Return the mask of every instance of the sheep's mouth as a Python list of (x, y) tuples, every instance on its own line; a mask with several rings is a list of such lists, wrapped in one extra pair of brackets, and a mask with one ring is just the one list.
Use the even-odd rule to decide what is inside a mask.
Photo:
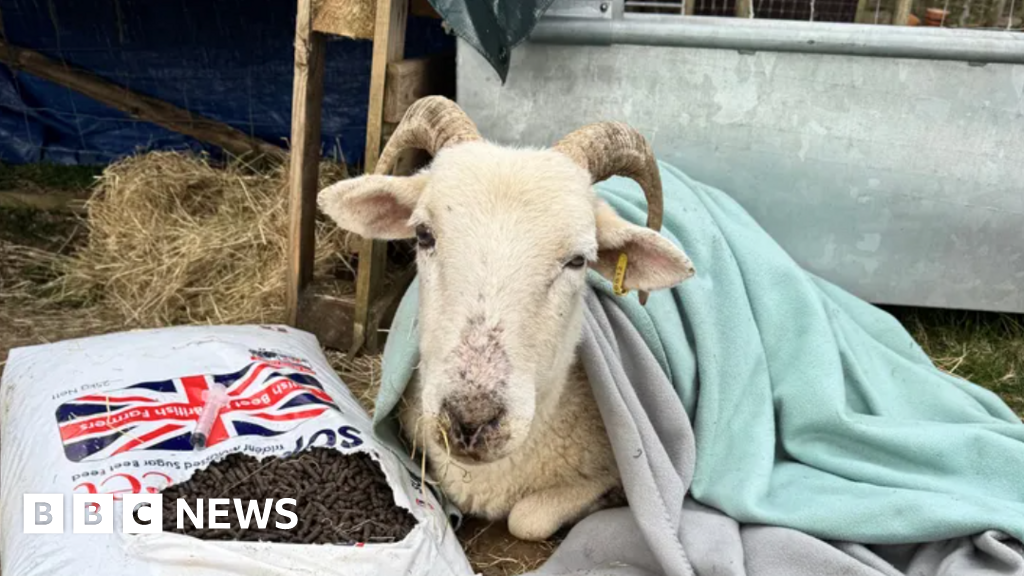
[(457, 462), (468, 464), (487, 464), (503, 459), (509, 455), (510, 442), (512, 435), (507, 426), (499, 422), (485, 426), (486, 428), (476, 433), (475, 441), (470, 445), (453, 441), (449, 433), (439, 431), (436, 441), (446, 450), (448, 456)]

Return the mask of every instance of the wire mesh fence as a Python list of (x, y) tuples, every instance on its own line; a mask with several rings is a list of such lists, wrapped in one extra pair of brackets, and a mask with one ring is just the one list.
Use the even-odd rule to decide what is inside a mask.
[(830, 22), (855, 22), (858, 0), (806, 0), (802, 1), (782, 0), (756, 0), (753, 4), (753, 11), (754, 17), (764, 19), (791, 20), (823, 21)]
[[(226, 125), (250, 138), (286, 147), (290, 138), (296, 2), (277, 0), (0, 0), (1, 61), (13, 62), (13, 51), (29, 51), (50, 62), (63, 74), (84, 73), (121, 91), (154, 98), (185, 112), (189, 126), (203, 130)], [(141, 119), (129, 109), (114, 107), (69, 86), (46, 79), (22, 61), (14, 66), (0, 64), (0, 163), (105, 164), (123, 156), (147, 150), (187, 150), (219, 153), (218, 147)], [(327, 44), (321, 147), (324, 155), (358, 164), (365, 146), (366, 108), (372, 47), (370, 42), (331, 36)], [(455, 39), (444, 32), (437, 20), (412, 17), (408, 27), (406, 58), (453, 50)]]
[[(625, 0), (625, 12), (724, 17), (746, 17), (762, 19), (891, 25), (900, 0)], [(952, 28), (964, 28), (1015, 31), (1024, 31), (1024, 0), (911, 0), (908, 24)]]

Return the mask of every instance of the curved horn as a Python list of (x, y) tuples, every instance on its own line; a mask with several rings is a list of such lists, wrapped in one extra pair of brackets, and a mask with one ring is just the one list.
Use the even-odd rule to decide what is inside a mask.
[[(591, 174), (592, 182), (597, 183), (616, 175), (630, 178), (637, 182), (644, 192), (647, 203), (647, 227), (660, 232), (663, 215), (662, 185), (656, 160), (648, 141), (634, 128), (619, 122), (601, 122), (582, 127), (566, 136), (555, 145), (555, 149), (565, 154)], [(640, 292), (640, 303), (646, 303), (647, 292)]]
[(481, 140), (480, 135), (476, 126), (456, 103), (442, 96), (428, 96), (415, 101), (406, 112), (396, 130), (389, 139), (378, 160), (375, 171), (378, 174), (389, 174), (400, 153), (409, 148), (421, 149), (433, 156), (442, 148), (463, 142)]

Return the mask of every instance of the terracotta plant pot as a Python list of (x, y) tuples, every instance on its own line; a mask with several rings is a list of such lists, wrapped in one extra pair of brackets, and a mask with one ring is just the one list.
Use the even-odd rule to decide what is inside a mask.
[(943, 25), (943, 21), (949, 18), (949, 11), (939, 8), (928, 8), (925, 17), (925, 24), (928, 26), (938, 27)]
[(913, 14), (908, 15), (906, 26), (920, 26), (921, 22), (920, 18)]

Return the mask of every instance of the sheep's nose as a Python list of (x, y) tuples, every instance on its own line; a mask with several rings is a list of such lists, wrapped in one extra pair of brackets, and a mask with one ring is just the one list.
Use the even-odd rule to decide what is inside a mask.
[(457, 401), (445, 400), (442, 406), (442, 415), (447, 418), (449, 440), (460, 452), (471, 452), (487, 449), (488, 438), (492, 432), (498, 431), (505, 412), (504, 407), (492, 400), (481, 398), (461, 398)]

